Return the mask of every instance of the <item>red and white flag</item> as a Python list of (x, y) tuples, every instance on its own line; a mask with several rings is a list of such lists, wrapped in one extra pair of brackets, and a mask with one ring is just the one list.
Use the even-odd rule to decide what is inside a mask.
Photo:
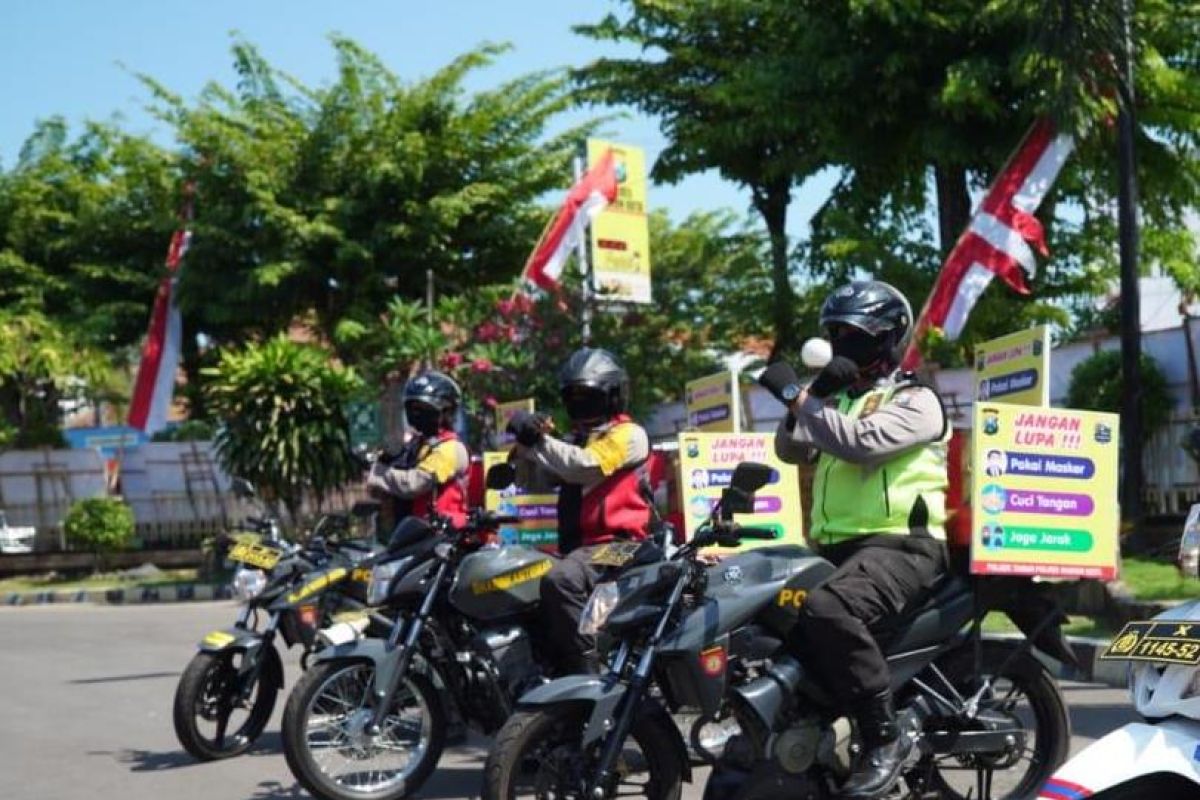
[(1056, 134), (1053, 124), (1045, 118), (1034, 124), (987, 192), (967, 227), (948, 256), (917, 321), (913, 337), (903, 360), (903, 367), (910, 370), (920, 362), (918, 343), (929, 328), (940, 328), (948, 339), (957, 339), (973, 306), (994, 277), (998, 276), (1019, 294), (1030, 294), (1028, 280), (1036, 274), (1037, 266), (1033, 248), (1043, 256), (1048, 255), (1042, 225), (1033, 215), (1057, 177), (1074, 146), (1073, 138), (1065, 134)]
[(191, 197), (188, 189), (183, 214), (184, 227), (173, 234), (165, 263), (167, 270), (160, 282), (153, 307), (147, 338), (144, 344), (128, 416), (129, 425), (151, 435), (166, 426), (167, 416), (172, 400), (182, 341), (182, 320), (175, 301), (175, 289), (179, 265), (189, 245), (191, 233), (186, 227), (191, 221)]
[(548, 224), (526, 263), (522, 273), (522, 282), (547, 291), (557, 288), (565, 262), (584, 236), (589, 222), (617, 197), (618, 182), (613, 151), (608, 149), (601, 158), (570, 190), (562, 206)]

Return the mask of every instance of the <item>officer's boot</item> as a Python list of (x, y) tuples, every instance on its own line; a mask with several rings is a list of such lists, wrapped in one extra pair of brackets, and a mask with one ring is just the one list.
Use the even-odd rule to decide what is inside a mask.
[(884, 690), (866, 700), (855, 710), (863, 746), (863, 750), (853, 771), (841, 789), (842, 796), (849, 798), (878, 798), (889, 792), (898, 779), (902, 767), (912, 747), (912, 738), (902, 731), (897, 721), (890, 690)]

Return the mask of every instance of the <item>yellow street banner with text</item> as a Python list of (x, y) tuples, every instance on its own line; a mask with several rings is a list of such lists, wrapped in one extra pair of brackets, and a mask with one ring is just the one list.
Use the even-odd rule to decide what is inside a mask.
[[(541, 493), (532, 493), (520, 487), (512, 486), (503, 490), (485, 489), (485, 508), (500, 515), (520, 517), (520, 524), (500, 526), (498, 533), (505, 544), (520, 544), (537, 547), (556, 546), (558, 542), (557, 517), (557, 494), (553, 492)], [(508, 453), (500, 451), (488, 451), (483, 454), (483, 470), (485, 475), (491, 466), (506, 462)]]
[(975, 351), (975, 372), (976, 400), (982, 402), (992, 401), (1013, 404), (1049, 406), (1049, 328), (1045, 324), (977, 344)]
[(517, 411), (523, 410), (533, 413), (535, 409), (535, 400), (530, 398), (502, 403), (498, 404), (495, 409), (495, 423), (497, 435), (497, 444), (506, 450), (510, 449), (516, 440), (514, 435), (506, 430), (508, 424)]
[[(766, 464), (773, 470), (770, 482), (757, 492), (755, 498), (755, 514), (738, 514), (735, 521), (744, 526), (773, 530), (777, 537), (772, 541), (745, 540), (739, 550), (760, 546), (782, 544), (804, 544), (802, 511), (797, 467), (778, 460), (774, 452), (773, 434), (757, 433), (736, 434), (699, 432), (679, 434), (680, 483), (686, 535), (689, 540), (701, 524), (707, 519), (725, 487), (729, 486), (736, 466), (745, 460)], [(736, 552), (726, 548), (710, 548), (717, 552)]]
[(1109, 413), (977, 402), (975, 408), (972, 460), (972, 507), (971, 572), (975, 574), (1070, 577), (1110, 580), (1117, 578), (1119, 564), (1118, 535), (1120, 514), (1117, 499), (1119, 416)]
[(651, 303), (651, 270), (647, 208), (647, 177), (644, 152), (641, 148), (591, 138), (587, 142), (588, 169), (594, 167), (608, 149), (613, 151), (618, 184), (616, 199), (593, 219), (591, 226), (591, 256), (594, 287), (600, 299), (636, 303)]
[(689, 381), (685, 386), (685, 402), (688, 429), (706, 432), (731, 432), (735, 431), (734, 418), (734, 407), (732, 391), (732, 374), (727, 371)]

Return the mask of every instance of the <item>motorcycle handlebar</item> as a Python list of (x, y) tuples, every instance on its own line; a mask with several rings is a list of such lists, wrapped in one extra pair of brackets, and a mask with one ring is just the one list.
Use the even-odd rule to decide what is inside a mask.
[(745, 527), (740, 527), (734, 531), (734, 535), (741, 539), (746, 539), (770, 541), (775, 540), (777, 537), (775, 532), (771, 530), (761, 528)]

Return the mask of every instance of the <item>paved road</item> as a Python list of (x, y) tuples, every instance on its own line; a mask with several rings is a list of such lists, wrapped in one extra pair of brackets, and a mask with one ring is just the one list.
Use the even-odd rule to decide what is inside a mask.
[[(254, 751), (236, 760), (198, 765), (177, 746), (169, 715), (177, 678), (193, 651), (193, 644), (206, 630), (231, 624), (235, 611), (229, 602), (136, 607), (65, 606), (0, 610), (0, 798), (63, 800), (96, 797), (118, 800), (269, 800), (308, 797), (294, 782), (282, 756), (278, 728), (279, 702), (275, 719)], [(1074, 684), (1067, 688), (1075, 733), (1074, 750), (1132, 718), (1124, 691), (1095, 685)], [(420, 796), (426, 798), (476, 797), (487, 741), (479, 740), (450, 752)], [(702, 790), (693, 783), (684, 797), (699, 798)], [(299, 667), (288, 660), (289, 685)]]

